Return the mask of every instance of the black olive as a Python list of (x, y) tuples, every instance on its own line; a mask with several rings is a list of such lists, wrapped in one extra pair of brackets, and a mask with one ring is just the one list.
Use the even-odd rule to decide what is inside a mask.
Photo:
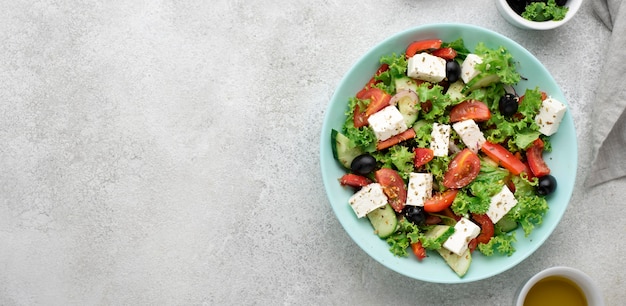
[(514, 11), (519, 15), (521, 15), (525, 10), (525, 6), (526, 8), (527, 1), (523, 0), (507, 0), (507, 2), (513, 11)]
[(459, 78), (461, 74), (461, 68), (458, 62), (457, 62), (453, 60), (451, 61), (447, 61), (446, 64), (446, 77), (449, 82), (452, 83), (456, 82)]
[(509, 93), (506, 94), (500, 98), (499, 103), (499, 110), (502, 115), (508, 117), (513, 115), (517, 113), (519, 101), (519, 99), (516, 95)]
[(376, 159), (372, 156), (366, 153), (360, 155), (353, 159), (351, 165), (351, 169), (354, 173), (362, 175), (366, 175), (373, 171), (377, 167)]
[(567, 0), (557, 0), (555, 1), (557, 6), (563, 6), (567, 4)]
[(551, 175), (546, 175), (539, 178), (537, 188), (537, 193), (541, 195), (547, 195), (552, 193), (556, 190), (557, 186), (557, 182), (555, 178)]
[(423, 208), (424, 207), (418, 206), (408, 205), (403, 209), (403, 213), (406, 218), (413, 223), (417, 225), (421, 225), (425, 222), (426, 218), (426, 214)]

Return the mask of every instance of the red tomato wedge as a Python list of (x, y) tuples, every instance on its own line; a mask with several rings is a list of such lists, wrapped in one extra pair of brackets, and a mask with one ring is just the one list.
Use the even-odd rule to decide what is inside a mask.
[(404, 182), (400, 176), (395, 170), (387, 168), (381, 168), (375, 172), (375, 178), (378, 183), (382, 186), (385, 194), (388, 198), (388, 202), (391, 206), (396, 212), (401, 213), (405, 205), (407, 196), (407, 191)]
[(415, 148), (414, 151), (414, 166), (417, 168), (422, 166), (426, 164), (431, 161), (434, 157), (434, 153), (432, 149), (428, 148)]
[(355, 174), (351, 173), (350, 173), (343, 175), (340, 179), (340, 183), (342, 186), (361, 187), (365, 186), (373, 182), (369, 179), (369, 178)]
[(353, 118), (354, 127), (359, 128), (366, 126), (368, 123), (367, 117), (365, 111), (361, 111), (359, 105), (356, 105), (354, 109)]
[(443, 185), (448, 188), (461, 188), (467, 185), (476, 178), (480, 170), (480, 160), (477, 154), (473, 152), (469, 149), (465, 148), (455, 156), (453, 160), (449, 163), (448, 169), (444, 175)]
[(391, 95), (387, 94), (382, 90), (378, 88), (374, 87), (367, 90), (361, 93), (359, 93), (356, 97), (362, 100), (369, 99), (370, 102), (365, 112), (366, 117), (368, 117), (382, 109), (390, 105)]
[(382, 150), (390, 147), (404, 141), (415, 138), (416, 134), (415, 130), (412, 128), (410, 128), (405, 131), (390, 138), (383, 141), (378, 142), (377, 146), (377, 150)]
[(431, 54), (447, 60), (453, 60), (457, 55), (457, 53), (455, 49), (448, 47), (444, 48), (440, 48), (436, 50), (434, 50)]
[(420, 261), (426, 257), (426, 249), (425, 249), (420, 241), (411, 244), (411, 248), (415, 256), (417, 257), (418, 261)]
[(436, 194), (432, 197), (427, 199), (424, 204), (424, 211), (426, 212), (433, 213), (442, 211), (449, 207), (455, 199), (459, 189), (449, 189), (441, 193)]
[(450, 116), (450, 122), (456, 122), (465, 120), (472, 119), (477, 122), (488, 121), (491, 117), (491, 113), (487, 105), (481, 101), (475, 100), (467, 100), (455, 106), (451, 109)]
[(482, 152), (515, 175), (519, 175), (520, 173), (524, 172), (528, 173), (528, 168), (523, 162), (501, 145), (492, 143), (488, 141), (483, 144), (481, 148)]
[(435, 50), (440, 48), (442, 43), (442, 40), (438, 39), (429, 39), (431, 40), (426, 40), (416, 41), (410, 44), (409, 45), (406, 50), (406, 57), (409, 58), (413, 56), (419, 52)]
[(526, 154), (528, 165), (533, 175), (537, 177), (541, 177), (550, 174), (550, 169), (545, 162), (542, 155), (544, 147), (543, 141), (539, 138), (534, 141), (532, 145), (527, 149)]

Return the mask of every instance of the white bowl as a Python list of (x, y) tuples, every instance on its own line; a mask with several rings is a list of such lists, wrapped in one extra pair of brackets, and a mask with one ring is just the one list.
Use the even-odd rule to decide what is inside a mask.
[(513, 25), (523, 29), (540, 30), (547, 30), (554, 29), (563, 25), (573, 18), (579, 9), (583, 1), (584, 0), (568, 0), (565, 6), (568, 6), (568, 11), (564, 19), (557, 21), (548, 21), (538, 22), (525, 19), (516, 13), (509, 5), (506, 0), (495, 0), (497, 9), (503, 17), (506, 20)]
[(516, 306), (523, 306), (527, 295), (531, 288), (541, 280), (553, 276), (559, 276), (571, 280), (580, 288), (587, 300), (587, 305), (604, 306), (605, 304), (602, 292), (592, 279), (582, 271), (573, 268), (561, 266), (554, 267), (548, 268), (538, 273), (529, 279), (523, 286), (519, 292), (516, 300), (514, 304)]

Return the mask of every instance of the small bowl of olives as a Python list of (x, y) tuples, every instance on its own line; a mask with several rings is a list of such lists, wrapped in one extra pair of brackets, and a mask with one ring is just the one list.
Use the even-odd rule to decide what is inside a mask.
[(495, 0), (497, 8), (503, 18), (513, 25), (523, 29), (538, 30), (549, 30), (554, 29), (563, 25), (574, 17), (582, 4), (582, 0)]

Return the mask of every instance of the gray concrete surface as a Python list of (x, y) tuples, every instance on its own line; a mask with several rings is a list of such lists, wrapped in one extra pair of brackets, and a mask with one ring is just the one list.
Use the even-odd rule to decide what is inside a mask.
[[(585, 271), (600, 284), (609, 305), (619, 305), (626, 301), (623, 208), (626, 180), (616, 181), (586, 191), (581, 184), (589, 166), (589, 118), (597, 83), (609, 33), (595, 18), (587, 1), (577, 17), (561, 29), (537, 33), (514, 28), (498, 15), (493, 0), (457, 1), (224, 1), (85, 1), (2, 1), (0, 23), (0, 305), (274, 305), (309, 304), (486, 305), (508, 305), (524, 280), (547, 266), (568, 265)], [(430, 284), (406, 278), (373, 261), (349, 239), (331, 211), (321, 181), (319, 158), (319, 134), (326, 106), (341, 77), (364, 52), (388, 36), (416, 25), (437, 22), (462, 22), (486, 27), (512, 38), (535, 54), (549, 69), (569, 99), (579, 138), (579, 180), (568, 211), (550, 239), (532, 256), (509, 271), (486, 280), (460, 285)]]

